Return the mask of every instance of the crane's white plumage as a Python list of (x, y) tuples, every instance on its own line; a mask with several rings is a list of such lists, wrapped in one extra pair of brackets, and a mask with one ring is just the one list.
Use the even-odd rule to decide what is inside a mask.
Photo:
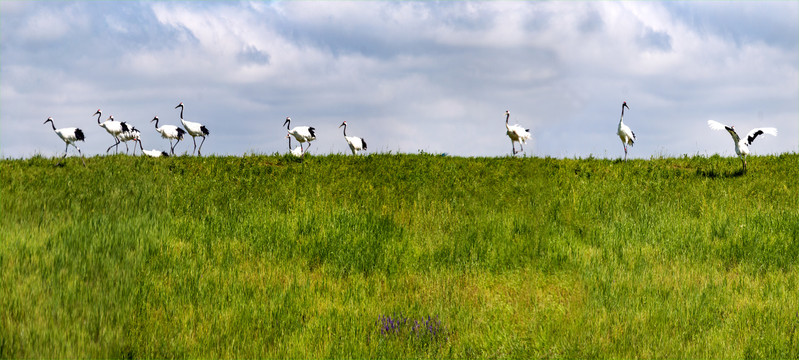
[(303, 149), (301, 145), (296, 147), (292, 149), (291, 144), (291, 139), (292, 135), (288, 133), (286, 137), (289, 141), (289, 153), (294, 156), (297, 157), (302, 157), (304, 153)]
[(623, 123), (624, 108), (630, 109), (624, 101), (622, 105), (622, 109), (620, 121), (617, 130), (617, 134), (621, 140), (623, 144), (625, 153), (625, 162), (627, 158), (627, 145), (633, 146), (636, 137), (634, 133), (629, 126)]
[(167, 157), (170, 155), (169, 154), (163, 151), (152, 149), (154, 150), (147, 150), (143, 149), (142, 143), (140, 138), (138, 138), (134, 141), (138, 142), (139, 146), (142, 151), (142, 154), (147, 156), (156, 158), (161, 157)]
[[(512, 147), (513, 155), (524, 151), (522, 144), (526, 144), (526, 142), (531, 136), (530, 130), (526, 129), (522, 126), (518, 124), (513, 125), (509, 125), (509, 118), (510, 114), (509, 111), (505, 111), (506, 119), (506, 125), (507, 133), (512, 143)], [(520, 146), (520, 151), (517, 152), (515, 149), (515, 142), (519, 142)]]
[[(186, 131), (193, 138), (194, 146), (194, 150), (197, 150), (197, 154), (201, 156), (201, 148), (206, 138), (209, 134), (208, 129), (203, 125), (199, 123), (187, 121), (183, 119), (184, 104), (182, 102), (174, 108), (178, 109), (178, 106), (181, 110), (180, 115), (180, 120)], [(203, 139), (198, 150), (195, 138), (199, 136), (203, 138)]]
[(345, 120), (338, 128), (344, 127), (343, 134), (351, 150), (354, 155), (359, 152), (367, 149), (367, 145), (364, 139), (359, 137), (351, 136), (346, 136), (347, 123)]
[[(160, 127), (158, 125), (159, 119), (156, 115), (150, 122), (155, 122), (154, 126), (155, 126), (156, 131), (160, 133), (162, 138), (169, 139), (170, 145), (171, 154), (174, 155), (174, 149), (180, 141), (184, 139), (185, 130), (174, 125), (164, 125)], [(172, 139), (177, 140), (173, 146), (172, 144)]]
[[(82, 153), (75, 143), (77, 141), (84, 141), (85, 137), (83, 131), (80, 129), (75, 127), (61, 128), (57, 129), (54, 125), (52, 117), (48, 117), (48, 118), (43, 124), (50, 122), (53, 130), (66, 144), (65, 149), (65, 153), (62, 159), (66, 157), (67, 155), (69, 144), (76, 148), (81, 156), (82, 157)], [(85, 160), (82, 159), (83, 163), (85, 167)]]
[(739, 156), (743, 164), (743, 170), (746, 171), (746, 156), (750, 154), (749, 147), (758, 136), (764, 134), (775, 136), (777, 136), (778, 132), (776, 128), (772, 127), (758, 128), (753, 129), (747, 133), (745, 138), (741, 139), (735, 130), (733, 126), (728, 126), (713, 120), (708, 120), (709, 127), (714, 130), (726, 130), (731, 136), (734, 142), (736, 154)]
[(140, 136), (140, 131), (134, 127), (130, 127), (128, 131), (122, 132), (118, 137), (121, 142), (125, 143), (126, 149), (126, 155), (129, 150), (127, 143), (129, 141), (134, 141), (134, 146), (133, 155), (135, 155), (135, 142)]
[(308, 126), (298, 126), (290, 129), (290, 117), (287, 117), (283, 125), (285, 125), (289, 134), (293, 136), (297, 141), (301, 143), (300, 146), (302, 146), (302, 143), (308, 142), (308, 147), (302, 151), (303, 153), (307, 152), (311, 145), (311, 141), (316, 140), (315, 132), (315, 128)]

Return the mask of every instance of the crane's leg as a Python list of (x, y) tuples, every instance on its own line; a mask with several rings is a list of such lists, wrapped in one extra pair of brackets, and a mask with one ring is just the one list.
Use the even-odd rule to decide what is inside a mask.
[(196, 141), (194, 136), (192, 136), (193, 141), (194, 145), (194, 149), (193, 150), (192, 155), (194, 155), (194, 151), (195, 153), (197, 147), (196, 145)]
[(512, 145), (512, 155), (515, 155), (517, 153), (515, 149), (515, 142), (512, 140), (511, 139)]
[[(126, 147), (126, 155), (128, 155), (129, 149), (128, 144), (127, 146), (127, 141), (125, 141), (124, 144)], [(135, 155), (135, 152), (134, 153)]]
[(65, 148), (65, 152), (63, 156), (61, 157), (56, 165), (57, 166), (59, 166), (61, 162), (67, 155), (69, 143), (67, 141)]
[(198, 152), (198, 156), (201, 156), (201, 152), (200, 154), (201, 148), (206, 138), (205, 136), (202, 137), (203, 139), (199, 147)]
[(627, 148), (626, 143), (623, 143), (624, 149), (625, 154), (624, 161), (627, 161)]
[(520, 141), (520, 151), (518, 152), (524, 152), (522, 143)]
[[(309, 140), (308, 144), (309, 144), (305, 151), (307, 152), (310, 148), (311, 147), (311, 143)], [(303, 155), (305, 153), (304, 151)]]
[(86, 165), (85, 162), (85, 159), (83, 158), (81, 150), (73, 143), (72, 145), (78, 150), (79, 154), (81, 157), (81, 159), (85, 168)]

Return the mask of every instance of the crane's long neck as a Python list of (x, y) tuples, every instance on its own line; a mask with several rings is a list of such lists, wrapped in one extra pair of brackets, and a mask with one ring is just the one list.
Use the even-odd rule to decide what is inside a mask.
[(51, 119), (50, 121), (47, 122), (50, 122), (53, 130), (55, 131), (56, 129), (55, 125), (54, 127), (54, 123)]
[(98, 115), (97, 121), (99, 125), (100, 123), (100, 119), (102, 115), (102, 113), (101, 112), (97, 112), (96, 115)]
[(287, 130), (290, 130), (290, 120), (286, 120), (285, 125), (286, 123)]
[(158, 129), (158, 125), (159, 119), (157, 118), (153, 119), (155, 120), (155, 122), (154, 126), (156, 130)]
[(506, 128), (509, 128), (509, 118), (510, 114), (508, 113), (506, 113)]
[(347, 126), (348, 125), (344, 124), (343, 135), (346, 137), (347, 136), (346, 133)]
[(184, 106), (179, 107), (181, 108), (180, 117), (182, 121), (183, 119), (183, 114)]
[(623, 105), (622, 108), (620, 120), (620, 124), (624, 123), (623, 122), (624, 108), (624, 107)]

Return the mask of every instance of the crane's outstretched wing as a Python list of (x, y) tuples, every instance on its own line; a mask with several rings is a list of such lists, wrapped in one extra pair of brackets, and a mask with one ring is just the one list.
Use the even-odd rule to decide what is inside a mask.
[(750, 131), (747, 135), (747, 145), (751, 145), (755, 139), (756, 138), (760, 135), (763, 134), (768, 134), (773, 136), (777, 136), (777, 129), (772, 127), (767, 127), (769, 128), (757, 128)]
[(719, 130), (723, 129), (728, 131), (736, 143), (740, 140), (738, 135), (733, 128), (733, 127), (725, 125), (713, 120), (708, 120), (708, 124), (711, 129), (715, 130)]
[(708, 120), (707, 122), (710, 128), (714, 130), (721, 130), (726, 128), (726, 125), (723, 124), (719, 122), (712, 120)]

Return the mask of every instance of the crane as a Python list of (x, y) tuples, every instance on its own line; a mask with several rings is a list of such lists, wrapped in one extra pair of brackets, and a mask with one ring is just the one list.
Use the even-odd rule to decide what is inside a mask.
[(120, 142), (119, 137), (121, 133), (128, 131), (127, 123), (123, 122), (119, 122), (114, 120), (112, 115), (105, 121), (101, 123), (100, 119), (102, 115), (101, 109), (98, 109), (94, 115), (98, 115), (97, 121), (99, 126), (105, 129), (115, 140), (115, 144), (108, 147), (107, 152), (108, 153), (112, 147), (118, 147)]
[(617, 134), (620, 138), (623, 144), (625, 153), (625, 162), (627, 159), (627, 145), (633, 146), (636, 137), (634, 133), (631, 128), (623, 123), (624, 108), (630, 109), (629, 108), (625, 100), (622, 105), (621, 118), (617, 130)]
[[(526, 129), (522, 126), (518, 124), (513, 125), (509, 125), (509, 119), (510, 113), (506, 110), (505, 114), (506, 116), (506, 125), (507, 133), (512, 143), (513, 151), (513, 155), (523, 151), (522, 143), (526, 144), (526, 142), (531, 136), (530, 129)], [(515, 142), (519, 142), (521, 150), (517, 152), (515, 149)]]
[(144, 150), (142, 144), (141, 140), (142, 139), (138, 138), (134, 140), (139, 143), (138, 144), (141, 150), (143, 155), (147, 155), (147, 156), (156, 158), (159, 157), (167, 157), (170, 155), (169, 154), (163, 151), (152, 149), (154, 150)]
[(125, 144), (126, 148), (126, 155), (129, 150), (127, 143), (129, 141), (133, 140), (134, 142), (134, 151), (133, 155), (135, 155), (135, 142), (140, 136), (140, 131), (134, 127), (132, 127), (128, 129), (130, 130), (124, 132), (119, 135), (119, 140)]
[[(184, 104), (182, 102), (174, 108), (180, 108), (180, 119), (186, 131), (193, 138), (194, 146), (193, 154), (195, 149), (200, 157), (201, 155), (201, 148), (206, 138), (209, 134), (209, 130), (203, 125), (199, 123), (187, 121), (183, 119)], [(198, 136), (202, 137), (203, 139), (198, 150), (195, 138)]]
[(57, 129), (54, 125), (52, 117), (48, 117), (48, 118), (43, 124), (50, 122), (53, 130), (66, 144), (65, 149), (65, 153), (63, 157), (59, 161), (57, 165), (61, 164), (60, 163), (67, 155), (69, 145), (75, 147), (81, 156), (81, 160), (83, 161), (83, 165), (85, 166), (85, 161), (82, 156), (81, 150), (77, 146), (75, 143), (77, 141), (85, 141), (85, 136), (82, 130), (78, 128), (74, 127), (63, 128)]
[(768, 134), (773, 136), (777, 136), (778, 132), (776, 128), (772, 127), (756, 128), (751, 130), (744, 139), (741, 139), (735, 130), (733, 126), (728, 126), (713, 120), (708, 120), (709, 127), (714, 130), (726, 130), (731, 136), (735, 145), (735, 151), (742, 161), (744, 173), (746, 170), (746, 156), (750, 154), (749, 147), (758, 136), (764, 134)]
[(302, 143), (308, 142), (308, 147), (303, 150), (303, 154), (308, 151), (311, 145), (311, 141), (316, 140), (315, 132), (315, 128), (307, 126), (298, 126), (290, 129), (290, 117), (287, 117), (283, 125), (287, 126), (288, 133), (294, 137), (297, 141), (301, 143), (300, 146), (302, 146)]
[(304, 152), (301, 145), (296, 147), (297, 148), (292, 149), (291, 144), (291, 139), (292, 135), (287, 133), (286, 138), (289, 139), (289, 146), (290, 154), (296, 157), (302, 157), (304, 154)]
[[(160, 127), (158, 125), (159, 119), (157, 115), (150, 121), (155, 123), (154, 125), (156, 130), (161, 134), (162, 138), (169, 139), (170, 145), (171, 154), (174, 155), (174, 149), (177, 145), (183, 138), (186, 131), (185, 130), (174, 125), (164, 125)], [(172, 146), (172, 140), (174, 139), (178, 141)]]
[(351, 136), (346, 136), (347, 123), (345, 120), (338, 128), (344, 127), (343, 134), (354, 156), (360, 151), (367, 149), (367, 145), (364, 139), (359, 137)]

